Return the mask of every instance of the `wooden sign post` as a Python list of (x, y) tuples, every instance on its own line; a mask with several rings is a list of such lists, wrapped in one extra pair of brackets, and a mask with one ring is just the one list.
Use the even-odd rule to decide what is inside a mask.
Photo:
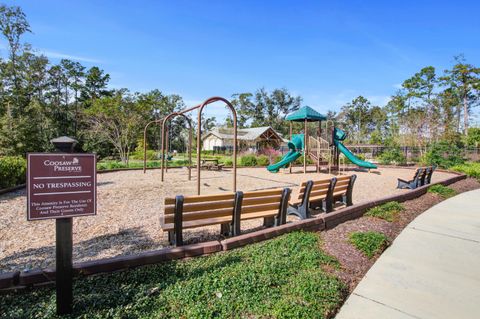
[(48, 219), (56, 219), (56, 297), (57, 315), (68, 314), (72, 312), (73, 299), (72, 280), (73, 275), (72, 266), (72, 227), (73, 217), (96, 215), (96, 154), (78, 154), (72, 153), (76, 141), (67, 137), (61, 137), (51, 141), (60, 153), (30, 153), (27, 157), (27, 217), (28, 221)]

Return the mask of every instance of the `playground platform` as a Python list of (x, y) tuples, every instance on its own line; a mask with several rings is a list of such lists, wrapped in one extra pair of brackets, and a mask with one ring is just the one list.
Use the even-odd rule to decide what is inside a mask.
[(458, 318), (478, 318), (480, 310), (480, 190), (474, 190), (451, 198), (431, 208), (417, 218), (402, 232), (371, 268), (350, 296), (335, 318), (339, 319), (366, 318)]

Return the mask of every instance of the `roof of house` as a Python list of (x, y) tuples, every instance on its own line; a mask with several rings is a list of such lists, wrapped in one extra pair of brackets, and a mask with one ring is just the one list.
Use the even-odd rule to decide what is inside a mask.
[(308, 106), (304, 106), (292, 113), (291, 113), (286, 116), (286, 120), (291, 121), (295, 121), (302, 122), (306, 120), (310, 122), (317, 121), (327, 120), (326, 116), (323, 115), (318, 112), (312, 108)]
[[(261, 135), (270, 130), (274, 133), (273, 137), (278, 139), (283, 140), (280, 134), (273, 129), (269, 125), (264, 127), (260, 127), (248, 128), (237, 129), (237, 139), (242, 140), (253, 141), (262, 136)], [(233, 128), (216, 127), (204, 134), (203, 139), (212, 134), (222, 139), (233, 139)]]

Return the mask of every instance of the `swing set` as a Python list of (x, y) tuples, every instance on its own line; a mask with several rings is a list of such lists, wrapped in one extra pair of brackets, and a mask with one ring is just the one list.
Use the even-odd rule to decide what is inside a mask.
[(201, 135), (202, 111), (206, 106), (216, 102), (222, 102), (229, 108), (232, 113), (233, 121), (234, 138), (233, 145), (233, 192), (236, 192), (237, 176), (237, 115), (234, 107), (229, 101), (221, 97), (210, 97), (202, 103), (186, 109), (168, 114), (167, 116), (162, 119), (154, 120), (147, 123), (144, 129), (144, 164), (143, 171), (146, 172), (146, 158), (147, 146), (146, 139), (148, 127), (153, 124), (161, 124), (161, 180), (163, 183), (168, 168), (165, 164), (165, 156), (168, 155), (168, 122), (179, 116), (183, 117), (188, 124), (189, 131), (188, 144), (187, 148), (189, 161), (187, 166), (188, 172), (188, 180), (191, 180), (191, 170), (193, 166), (192, 161), (192, 151), (193, 127), (190, 118), (185, 114), (197, 109), (197, 134), (196, 138), (197, 144), (196, 150), (197, 188), (197, 195), (200, 195), (201, 191)]

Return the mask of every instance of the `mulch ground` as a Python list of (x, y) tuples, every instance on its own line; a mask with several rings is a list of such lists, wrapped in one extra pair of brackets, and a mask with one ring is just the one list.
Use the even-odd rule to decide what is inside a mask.
[[(385, 234), (391, 243), (396, 238), (405, 227), (419, 215), (444, 199), (435, 194), (428, 193), (418, 198), (402, 203), (406, 210), (399, 214), (395, 221), (389, 222), (379, 218), (365, 216), (360, 218), (343, 223), (330, 230), (321, 232), (323, 243), (323, 249), (329, 254), (337, 258), (341, 265), (340, 269), (330, 270), (347, 284), (350, 294), (376, 260), (381, 253), (370, 259), (348, 242), (348, 238), (350, 233), (358, 231), (376, 231)], [(480, 188), (480, 184), (476, 179), (469, 178), (448, 186), (460, 193)]]

